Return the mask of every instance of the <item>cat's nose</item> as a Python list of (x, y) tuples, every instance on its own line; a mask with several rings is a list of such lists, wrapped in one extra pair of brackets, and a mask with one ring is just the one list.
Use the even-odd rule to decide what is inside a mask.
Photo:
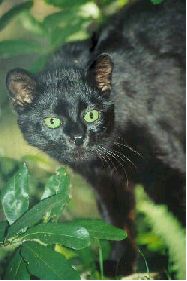
[(84, 140), (85, 139), (81, 136), (74, 136), (74, 143), (79, 146), (83, 144)]

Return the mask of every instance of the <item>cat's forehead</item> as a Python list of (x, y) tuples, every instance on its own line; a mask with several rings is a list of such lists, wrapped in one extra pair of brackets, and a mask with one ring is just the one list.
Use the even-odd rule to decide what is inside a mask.
[(74, 106), (85, 106), (101, 102), (101, 98), (97, 90), (91, 87), (87, 82), (82, 71), (78, 69), (72, 71), (67, 69), (63, 71), (61, 70), (57, 70), (53, 72), (48, 72), (41, 76), (41, 80), (43, 85), (44, 96), (45, 95), (47, 101), (56, 106), (63, 103), (69, 106), (73, 105)]
[(54, 113), (58, 115), (65, 115), (68, 117), (73, 115), (78, 116), (80, 113), (88, 108), (93, 108), (98, 107), (102, 103), (100, 95), (97, 92), (97, 90), (93, 89), (82, 79), (80, 81), (76, 79), (72, 79), (68, 81), (68, 79), (65, 80), (60, 77), (54, 81), (50, 75), (50, 80), (44, 80), (43, 89), (43, 94), (40, 95), (38, 102), (39, 107), (40, 107), (42, 112), (46, 112), (46, 109), (50, 113)]
[(40, 82), (46, 86), (50, 86), (52, 85), (57, 87), (61, 84), (65, 84), (67, 86), (69, 82), (69, 84), (82, 81), (84, 77), (84, 72), (82, 69), (78, 68), (58, 68), (60, 69), (49, 70), (44, 72), (40, 74), (39, 78)]

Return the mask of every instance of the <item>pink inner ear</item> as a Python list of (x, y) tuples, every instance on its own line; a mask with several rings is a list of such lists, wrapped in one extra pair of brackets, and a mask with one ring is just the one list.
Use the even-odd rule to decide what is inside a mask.
[(111, 88), (111, 80), (112, 68), (112, 64), (110, 59), (108, 56), (104, 56), (104, 54), (101, 58), (100, 57), (96, 63), (96, 70), (95, 68), (96, 76), (96, 81), (98, 88), (102, 91), (110, 90)]
[(13, 73), (9, 80), (9, 85), (8, 85), (14, 105), (18, 105), (23, 106), (26, 104), (28, 104), (32, 103), (34, 95), (36, 91), (36, 81), (30, 77), (26, 74), (22, 73)]
[(14, 89), (15, 93), (17, 93), (13, 98), (13, 102), (17, 104), (22, 106), (27, 103), (29, 104), (32, 103), (33, 97), (33, 93), (34, 89), (30, 88), (27, 84), (19, 83), (19, 82), (14, 85)]

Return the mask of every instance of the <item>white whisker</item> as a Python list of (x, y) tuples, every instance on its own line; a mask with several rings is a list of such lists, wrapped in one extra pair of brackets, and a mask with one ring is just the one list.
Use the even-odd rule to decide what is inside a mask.
[(122, 157), (126, 158), (124, 159), (126, 160), (130, 163), (131, 163), (132, 166), (136, 168), (137, 168), (136, 165), (131, 161), (133, 160), (131, 160), (125, 155), (120, 151), (116, 150), (112, 150), (119, 154), (123, 156)]
[(128, 145), (127, 145), (123, 143), (115, 142), (113, 143), (117, 146), (122, 146), (127, 148), (136, 154), (140, 157), (142, 158), (143, 157), (142, 154), (137, 151)]
[(125, 174), (127, 187), (128, 187), (129, 182), (128, 184), (128, 178), (127, 173), (124, 166), (123, 165), (120, 161), (119, 159), (123, 160), (121, 161), (124, 162), (123, 158), (122, 158), (118, 155), (111, 151), (107, 149), (102, 146), (102, 149), (104, 149), (108, 155), (109, 155), (115, 159), (119, 164), (122, 168), (122, 170), (123, 170)]
[[(110, 164), (109, 165), (110, 168), (112, 172), (113, 170), (113, 168), (116, 172), (117, 173), (118, 172), (116, 167), (115, 164), (110, 157), (102, 152), (102, 149), (101, 151), (100, 149), (101, 154), (105, 157), (106, 157), (106, 161)], [(101, 149), (104, 148), (100, 146)], [(108, 162), (107, 160), (108, 158)]]

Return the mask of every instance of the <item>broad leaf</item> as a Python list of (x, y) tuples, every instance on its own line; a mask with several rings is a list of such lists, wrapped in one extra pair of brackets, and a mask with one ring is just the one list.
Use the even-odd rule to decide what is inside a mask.
[(44, 36), (46, 35), (46, 31), (43, 24), (34, 17), (31, 15), (30, 11), (27, 11), (23, 12), (20, 16), (22, 25), (23, 25), (25, 29), (36, 34), (42, 35)]
[(6, 280), (29, 280), (30, 278), (30, 276), (27, 270), (26, 265), (24, 261), (19, 252), (21, 251), (19, 250), (16, 251), (16, 252), (10, 261), (10, 262), (6, 270), (4, 278)]
[(24, 3), (22, 3), (18, 5), (16, 5), (12, 8), (0, 18), (0, 30), (1, 30), (16, 16), (25, 10), (27, 10), (31, 8), (33, 4), (33, 1), (27, 1)]
[(64, 8), (71, 8), (76, 6), (80, 6), (88, 2), (88, 0), (70, 0), (72, 1), (66, 0), (45, 0), (46, 3), (49, 4), (59, 7)]
[(54, 30), (58, 25), (63, 24), (63, 25), (68, 23), (66, 22), (71, 22), (76, 19), (78, 15), (77, 16), (77, 11), (74, 9), (70, 11), (72, 12), (63, 11), (57, 12), (49, 15), (44, 19), (43, 23), (46, 29), (47, 28), (49, 30)]
[(62, 32), (63, 34), (64, 29), (69, 29), (71, 25), (72, 26), (76, 27), (77, 24), (79, 24), (79, 22), (83, 23), (89, 20), (89, 16), (82, 16), (82, 14), (78, 11), (76, 7), (72, 7), (71, 10), (67, 11), (60, 11), (49, 15), (44, 19), (43, 24), (45, 28), (49, 31), (54, 31), (56, 27), (60, 27), (62, 28)]
[(71, 266), (71, 265), (63, 256), (49, 248), (38, 244), (39, 243), (30, 242), (28, 242), (23, 245), (21, 253), (24, 258), (28, 263), (27, 267), (31, 274), (38, 277), (43, 280), (80, 280), (80, 277), (78, 273)]
[(44, 51), (40, 45), (34, 41), (28, 40), (16, 39), (18, 40), (5, 40), (0, 42), (0, 57), (3, 58), (7, 58), (12, 57), (18, 55), (29, 54), (36, 53), (40, 53), (44, 52)]
[[(70, 180), (68, 175), (65, 169), (63, 168), (61, 168), (57, 170), (56, 175), (51, 176), (48, 181), (45, 187), (45, 190), (41, 198), (42, 199), (48, 198), (49, 197), (55, 194), (61, 193), (61, 191), (64, 195), (64, 203), (65, 203), (67, 199), (68, 202), (69, 194)], [(62, 203), (60, 207), (59, 205), (55, 208), (53, 208), (53, 209), (46, 212), (44, 220), (48, 221), (49, 218), (55, 220), (57, 220), (60, 215), (61, 215), (65, 205), (63, 204)]]
[(82, 264), (83, 264), (85, 269), (89, 269), (91, 268), (96, 270), (96, 268), (95, 257), (93, 253), (93, 249), (90, 248), (92, 247), (88, 247), (83, 249), (82, 249), (78, 251), (77, 251), (79, 259), (80, 259), (81, 263)]
[(53, 175), (49, 178), (45, 187), (45, 190), (41, 198), (42, 199), (48, 198), (49, 197), (55, 194), (62, 192), (64, 192), (64, 190), (68, 190), (70, 184), (70, 180), (68, 175), (65, 169), (63, 168), (61, 168), (57, 170), (56, 175)]
[(6, 229), (8, 226), (8, 222), (7, 221), (3, 221), (1, 222), (0, 223), (0, 242), (3, 242), (5, 234)]
[(80, 32), (81, 28), (82, 30), (83, 24), (84, 24), (88, 22), (88, 19), (81, 18), (77, 18), (75, 23), (74, 21), (73, 24), (69, 23), (63, 28), (57, 27), (56, 27), (51, 34), (51, 44), (53, 48), (55, 48), (60, 47), (62, 43), (68, 40), (68, 38), (75, 34), (76, 32)]
[(114, 226), (110, 224), (108, 224), (101, 220), (83, 219), (77, 219), (73, 221), (72, 222), (72, 223), (86, 228), (88, 231), (90, 235), (90, 237), (100, 239), (112, 240), (116, 240), (116, 241), (125, 239), (127, 236), (127, 235), (125, 231)]
[(26, 232), (22, 235), (20, 237), (22, 241), (22, 242), (27, 241), (37, 241), (41, 244), (47, 244), (45, 245), (55, 244), (57, 243), (73, 249), (79, 250), (88, 246), (89, 246), (90, 242), (90, 237), (88, 231), (83, 227), (78, 226), (71, 223), (49, 223), (45, 224), (40, 224), (36, 226), (31, 228)]
[(28, 183), (28, 170), (25, 164), (23, 164), (15, 175), (13, 176), (5, 187), (2, 192), (1, 199), (4, 212), (5, 215), (9, 223), (10, 224), (11, 224), (21, 216), (28, 209), (29, 205)]
[[(34, 225), (43, 219), (52, 215), (55, 217), (55, 211), (57, 210), (59, 215), (59, 210), (63, 211), (62, 210), (69, 201), (69, 185), (64, 184), (62, 190), (61, 188), (61, 192), (48, 198), (44, 199), (37, 204), (32, 208), (26, 212), (23, 216), (14, 223), (9, 229), (7, 238), (11, 237), (16, 234), (24, 230), (25, 230), (26, 227), (30, 227)], [(55, 176), (59, 178), (59, 182), (64, 175), (64, 170), (62, 169), (63, 170), (58, 170), (58, 175)]]

